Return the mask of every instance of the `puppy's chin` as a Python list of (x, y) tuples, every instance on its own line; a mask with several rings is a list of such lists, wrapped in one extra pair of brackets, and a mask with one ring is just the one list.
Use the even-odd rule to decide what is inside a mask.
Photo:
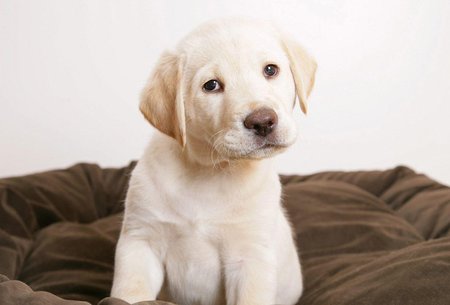
[(253, 134), (248, 134), (236, 133), (233, 131), (226, 133), (219, 145), (215, 145), (214, 150), (218, 159), (225, 161), (242, 160), (258, 160), (272, 157), (283, 152), (295, 142), (297, 134), (293, 132), (280, 134), (275, 132), (265, 137), (257, 136)]

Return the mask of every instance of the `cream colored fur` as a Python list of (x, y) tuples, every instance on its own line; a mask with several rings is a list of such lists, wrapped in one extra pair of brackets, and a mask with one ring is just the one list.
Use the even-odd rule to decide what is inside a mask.
[[(278, 176), (269, 157), (282, 151), (295, 141), (297, 133), (294, 112), (295, 99), (297, 95), (302, 109), (306, 113), (306, 101), (314, 82), (315, 62), (299, 45), (286, 37), (268, 23), (247, 20), (225, 19), (204, 24), (186, 37), (174, 51), (163, 54), (143, 92), (140, 108), (146, 118), (161, 132), (154, 136), (132, 174), (126, 199), (123, 225), (116, 252), (114, 281), (111, 295), (132, 302), (160, 299), (174, 302), (180, 305), (197, 304), (258, 305), (281, 304), (295, 304), (301, 294), (303, 285), (299, 261), (289, 224), (280, 202), (281, 188)], [(272, 108), (278, 114), (278, 123), (270, 143), (244, 127), (243, 122), (252, 111), (262, 107)], [(212, 79), (218, 79), (222, 85), (222, 90), (215, 92), (204, 92), (202, 85)], [(266, 64), (277, 64), (280, 72), (272, 79), (262, 75)]]

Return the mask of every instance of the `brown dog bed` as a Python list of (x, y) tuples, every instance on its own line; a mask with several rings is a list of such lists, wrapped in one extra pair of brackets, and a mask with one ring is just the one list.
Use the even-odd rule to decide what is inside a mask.
[[(450, 189), (405, 167), (398, 167), (387, 171), (353, 172), (329, 172), (306, 176), (281, 176), (284, 187), (284, 202), (295, 230), (303, 268), (305, 289), (299, 305), (378, 304), (450, 305)], [(129, 176), (134, 163), (120, 169), (103, 169), (95, 165), (81, 164), (66, 169), (13, 178), (0, 179), (0, 304), (67, 304), (127, 305), (124, 301), (107, 297), (111, 286), (115, 243), (119, 234), (123, 201)], [(169, 304), (164, 302), (144, 302), (139, 304)]]

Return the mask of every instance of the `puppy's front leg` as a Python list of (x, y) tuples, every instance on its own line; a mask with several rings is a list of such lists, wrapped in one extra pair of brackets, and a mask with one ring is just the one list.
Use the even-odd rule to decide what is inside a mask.
[(233, 247), (226, 253), (224, 263), (226, 294), (227, 305), (271, 305), (275, 303), (276, 289), (276, 264), (274, 250), (266, 246), (253, 243), (252, 244), (238, 247)]
[(163, 281), (163, 269), (161, 263), (152, 250), (148, 242), (144, 240), (133, 237), (126, 234), (121, 234), (116, 250), (114, 278), (111, 296), (123, 299), (130, 303), (147, 300), (155, 300), (161, 288)]

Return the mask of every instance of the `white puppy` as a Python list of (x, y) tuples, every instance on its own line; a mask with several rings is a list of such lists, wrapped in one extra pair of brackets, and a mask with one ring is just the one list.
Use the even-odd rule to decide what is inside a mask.
[(114, 281), (111, 295), (131, 302), (160, 299), (171, 301), (181, 305), (194, 304), (262, 305), (283, 304), (295, 304), (301, 294), (303, 285), (299, 260), (289, 224), (280, 202), (281, 186), (270, 157), (284, 150), (295, 141), (297, 132), (293, 111), (297, 95), (302, 110), (306, 113), (306, 100), (313, 85), (316, 63), (298, 44), (284, 36), (274, 27), (266, 23), (246, 20), (226, 19), (204, 24), (184, 39), (173, 52), (167, 52), (162, 55), (142, 95), (140, 109), (148, 121), (160, 131), (153, 139), (132, 174), (126, 200), (124, 220), (116, 252)]

